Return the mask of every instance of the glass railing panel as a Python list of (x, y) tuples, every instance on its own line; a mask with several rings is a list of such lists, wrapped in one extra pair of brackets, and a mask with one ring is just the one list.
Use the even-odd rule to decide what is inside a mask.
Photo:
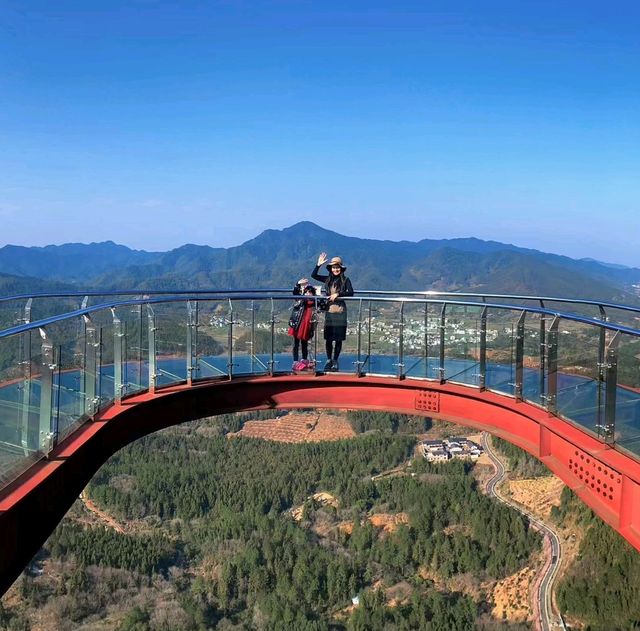
[(82, 300), (82, 296), (70, 296), (72, 297), (48, 298), (33, 298), (31, 309), (31, 322), (49, 317), (59, 315), (77, 310), (81, 308)]
[(16, 335), (0, 338), (0, 385), (15, 381), (24, 375), (21, 364), (30, 351), (23, 351), (22, 345), (29, 342), (32, 333), (27, 333), (20, 335)]
[(99, 328), (93, 320), (86, 317), (82, 317), (84, 339), (83, 358), (83, 377), (85, 397), (85, 413), (89, 416), (95, 415), (100, 410), (99, 381), (99, 359), (101, 351), (100, 344), (100, 332)]
[(486, 337), (486, 366), (485, 387), (490, 390), (514, 396), (516, 389), (516, 346), (517, 324), (522, 312), (504, 309), (488, 308), (487, 312)]
[(122, 352), (123, 396), (135, 394), (149, 387), (149, 319), (146, 305), (132, 305), (117, 309), (118, 316), (122, 322), (122, 329), (123, 335)]
[(430, 357), (430, 353), (433, 355), (430, 345), (437, 336), (437, 320), (433, 321), (434, 314), (429, 312), (428, 303), (404, 303), (403, 358), (403, 374), (408, 377), (421, 378), (434, 378), (433, 368), (438, 359), (437, 357)]
[(48, 380), (44, 377), (44, 371), (56, 365), (56, 349), (49, 343), (46, 357), (43, 353), (43, 340), (37, 329), (36, 330), (0, 340), (0, 351), (4, 359), (0, 380), (2, 384), (0, 397), (3, 452), (5, 453), (4, 465), (8, 465), (7, 459), (13, 463), (3, 471), (17, 475), (36, 459), (51, 449), (52, 442), (51, 386), (46, 390), (48, 394), (47, 405), (43, 406), (42, 383)]
[[(271, 360), (270, 352), (271, 346), (271, 331), (270, 318), (273, 317), (273, 372), (291, 372), (293, 361), (293, 337), (288, 334), (289, 324), (294, 298), (292, 295), (291, 299), (270, 300), (263, 303), (263, 308), (265, 312), (272, 309), (269, 314), (269, 321), (263, 323), (264, 329), (257, 329), (264, 332), (258, 336), (262, 339), (258, 344), (258, 351), (264, 354), (268, 367)], [(321, 369), (324, 364), (325, 356), (321, 325), (318, 346), (312, 343), (308, 349), (311, 359), (315, 359), (316, 351), (319, 356), (317, 357)], [(262, 322), (267, 312), (259, 318)]]
[[(607, 320), (611, 322), (632, 328), (637, 329), (640, 327), (640, 310), (636, 311), (632, 311), (607, 307), (605, 310)], [(599, 319), (602, 319), (602, 316), (595, 316)]]
[(40, 448), (46, 453), (59, 439), (59, 429), (61, 428), (63, 437), (67, 435), (66, 426), (74, 423), (69, 418), (78, 418), (74, 411), (79, 398), (84, 399), (79, 393), (82, 364), (82, 322), (80, 318), (69, 318), (47, 325), (32, 336), (32, 342), (38, 349), (38, 361), (36, 383), (38, 383), (42, 392), (40, 399), (47, 397), (47, 415), (49, 419), (49, 427), (43, 413), (40, 420), (39, 437)]
[[(364, 307), (359, 300), (349, 300), (345, 302), (347, 310), (347, 325), (346, 338), (343, 342), (341, 354), (339, 358), (339, 372), (357, 373), (358, 365), (358, 349), (359, 345), (358, 336), (358, 326)], [(326, 359), (326, 353), (321, 352), (325, 345), (324, 340), (323, 331), (321, 328), (318, 340), (318, 345), (322, 359)], [(321, 363), (320, 368), (324, 368)], [(362, 343), (360, 340), (360, 349)]]
[[(148, 319), (145, 305), (126, 305), (93, 313), (91, 317), (99, 331), (100, 341), (98, 358), (99, 370), (99, 390), (101, 407), (105, 407), (119, 396), (124, 397), (134, 394), (149, 387)], [(120, 385), (117, 392), (116, 379), (119, 372)]]
[(600, 377), (600, 364), (599, 349), (601, 328), (595, 325), (579, 323), (563, 319), (558, 325), (558, 334), (557, 359), (558, 363), (556, 408), (559, 415), (572, 421), (597, 434), (602, 423), (604, 385)]
[(155, 326), (155, 348), (156, 386), (160, 387), (186, 381), (188, 376), (187, 359), (188, 313), (186, 301), (175, 303), (160, 303), (152, 305), (146, 309), (147, 324), (148, 330)]
[(26, 306), (26, 300), (12, 300), (10, 301), (0, 302), (0, 330), (2, 330), (23, 324), (28, 316), (25, 312)]
[[(612, 401), (610, 403), (614, 408), (615, 416), (614, 427), (608, 429), (614, 433), (615, 441), (618, 445), (640, 456), (640, 338), (627, 334), (620, 334), (615, 341), (612, 335), (608, 335), (607, 343), (617, 344), (617, 387), (613, 396), (615, 403), (614, 407)], [(605, 368), (611, 365), (612, 358), (605, 355)]]
[(48, 381), (47, 368), (55, 365), (55, 348), (52, 344), (51, 350), (45, 351), (44, 346), (48, 344), (48, 340), (43, 340), (39, 332), (35, 330), (31, 332), (28, 370), (30, 374), (28, 392), (30, 400), (28, 426), (23, 425), (23, 441), (26, 434), (29, 449), (42, 454), (48, 452), (53, 428), (52, 415), (53, 396), (50, 387), (44, 386)]
[(53, 373), (52, 404), (52, 420), (54, 439), (56, 443), (61, 441), (79, 425), (85, 417), (85, 407), (87, 403), (87, 388), (89, 384), (85, 382), (84, 368), (86, 357), (86, 338), (84, 324), (82, 318), (74, 318), (58, 323), (52, 327), (48, 327), (47, 332), (53, 339), (61, 341), (55, 346), (56, 356), (55, 368)]
[(546, 329), (550, 321), (546, 316), (536, 313), (527, 312), (524, 321), (523, 356), (523, 376), (522, 393), (523, 399), (541, 406), (545, 406), (546, 380), (544, 368)]
[[(50, 360), (45, 360), (43, 353), (43, 341), (37, 331), (32, 331), (28, 342), (30, 346), (29, 357), (25, 362), (24, 367), (25, 382), (23, 393), (23, 401), (28, 401), (28, 418), (23, 419), (21, 438), (22, 444), (27, 446), (28, 450), (33, 453), (43, 453), (47, 451), (49, 438), (51, 430), (51, 414), (42, 414), (43, 401), (45, 397), (43, 390), (44, 372)], [(46, 394), (47, 398), (45, 402), (50, 407), (52, 395), (50, 389)]]
[[(232, 353), (233, 374), (266, 374), (269, 370), (270, 353), (268, 339), (265, 339), (266, 331), (270, 331), (264, 325), (269, 322), (269, 318), (265, 318), (265, 303), (261, 301), (232, 301), (233, 312)], [(314, 340), (309, 341), (308, 351), (312, 352)]]
[(38, 450), (37, 440), (38, 436), (37, 426), (38, 408), (33, 400), (34, 395), (30, 377), (31, 373), (31, 364), (29, 360), (29, 334), (0, 339), (0, 486), (4, 486), (22, 472), (36, 457)]
[(121, 384), (120, 396), (125, 397), (147, 389), (149, 385), (148, 324), (146, 305), (127, 305), (100, 311), (99, 317), (91, 316), (102, 324), (101, 367), (102, 393), (108, 401), (117, 396), (115, 383), (117, 368), (115, 364), (119, 365)]
[[(194, 364), (193, 379), (218, 377), (228, 375), (228, 367), (229, 321), (230, 311), (228, 301), (213, 301), (198, 301), (198, 322)], [(261, 336), (266, 335), (265, 330), (261, 328)], [(262, 312), (269, 310), (264, 308)]]
[[(359, 300), (357, 306), (353, 305), (350, 317), (356, 341), (356, 351), (354, 355), (354, 372), (364, 374), (371, 372), (371, 354), (373, 339), (372, 335), (373, 309), (373, 302), (366, 300)], [(322, 337), (322, 327), (318, 328), (318, 345), (324, 344)]]
[(366, 361), (363, 366), (363, 371), (369, 374), (390, 375), (398, 375), (399, 354), (400, 318), (400, 303), (391, 301), (370, 301), (370, 307), (362, 310), (366, 312), (363, 317), (367, 325), (363, 327), (363, 337), (362, 344)]
[(109, 318), (97, 318), (93, 317), (95, 323), (98, 346), (96, 356), (97, 375), (96, 384), (96, 391), (97, 407), (100, 411), (112, 403), (115, 399), (114, 362), (114, 355), (115, 337), (114, 326), (109, 312)]
[[(545, 300), (543, 303), (545, 309), (549, 311), (571, 313), (588, 318), (598, 319), (600, 313), (597, 305), (578, 303), (569, 303), (559, 300)], [(540, 306), (540, 302), (529, 301), (529, 306)]]
[(448, 304), (445, 311), (444, 328), (445, 361), (444, 366), (444, 380), (469, 385), (478, 386), (480, 382), (480, 342), (482, 306), (467, 306)]
[(25, 372), (26, 366), (22, 365), (20, 357), (20, 335), (6, 338), (0, 338), (0, 475), (6, 469), (11, 461), (22, 456), (20, 448), (23, 438), (22, 413), (24, 404)]

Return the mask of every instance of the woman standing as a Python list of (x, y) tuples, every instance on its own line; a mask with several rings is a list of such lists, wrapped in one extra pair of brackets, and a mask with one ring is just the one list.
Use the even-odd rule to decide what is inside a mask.
[(312, 278), (324, 283), (328, 306), (325, 316), (324, 335), (326, 346), (327, 361), (324, 368), (325, 371), (335, 371), (339, 370), (338, 358), (342, 349), (342, 342), (346, 339), (347, 321), (347, 309), (345, 301), (339, 299), (342, 297), (353, 296), (354, 292), (350, 279), (343, 274), (346, 270), (341, 257), (336, 256), (326, 265), (329, 275), (319, 274), (319, 268), (327, 262), (327, 255), (324, 251), (318, 256), (317, 264), (312, 273)]

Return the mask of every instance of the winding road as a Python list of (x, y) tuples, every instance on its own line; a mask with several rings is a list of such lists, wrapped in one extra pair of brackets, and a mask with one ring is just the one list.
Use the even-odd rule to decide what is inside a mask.
[(537, 608), (539, 612), (539, 624), (542, 631), (548, 631), (559, 628), (565, 628), (562, 618), (554, 614), (551, 597), (552, 587), (562, 559), (562, 550), (559, 537), (556, 532), (525, 509), (503, 497), (497, 490), (498, 486), (506, 476), (506, 471), (504, 466), (489, 443), (487, 432), (483, 432), (482, 439), (483, 448), (495, 466), (496, 472), (487, 484), (487, 492), (503, 503), (508, 505), (527, 517), (533, 527), (542, 532), (549, 541), (551, 550), (551, 557), (542, 570), (542, 577), (538, 579), (537, 602)]

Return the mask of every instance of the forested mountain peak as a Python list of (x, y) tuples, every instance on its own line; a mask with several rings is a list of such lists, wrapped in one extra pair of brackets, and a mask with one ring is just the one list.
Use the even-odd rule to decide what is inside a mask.
[(320, 251), (342, 256), (356, 289), (378, 289), (464, 291), (481, 291), (489, 293), (522, 293), (596, 298), (630, 303), (636, 299), (634, 285), (640, 283), (640, 269), (612, 265), (589, 259), (578, 260), (494, 241), (486, 241), (473, 237), (408, 241), (377, 240), (345, 235), (310, 221), (302, 221), (282, 229), (268, 229), (240, 245), (225, 248), (206, 245), (186, 244), (166, 252), (146, 252), (110, 242), (39, 247), (5, 246), (0, 249), (0, 272), (106, 289), (177, 289), (287, 287), (300, 276), (309, 276)]

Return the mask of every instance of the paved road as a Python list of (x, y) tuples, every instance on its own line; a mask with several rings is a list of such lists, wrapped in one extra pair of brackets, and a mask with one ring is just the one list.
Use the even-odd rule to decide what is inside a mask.
[(540, 614), (540, 624), (542, 631), (549, 631), (555, 628), (564, 628), (561, 619), (553, 613), (551, 602), (552, 587), (560, 565), (562, 551), (559, 537), (555, 531), (520, 506), (513, 503), (500, 495), (496, 490), (499, 483), (504, 479), (506, 472), (502, 463), (490, 446), (488, 440), (488, 433), (483, 432), (482, 441), (485, 451), (492, 461), (496, 469), (496, 473), (489, 481), (487, 485), (487, 492), (500, 501), (517, 510), (528, 518), (531, 524), (548, 538), (551, 544), (551, 559), (542, 570), (543, 574), (542, 578), (539, 582), (537, 597)]

